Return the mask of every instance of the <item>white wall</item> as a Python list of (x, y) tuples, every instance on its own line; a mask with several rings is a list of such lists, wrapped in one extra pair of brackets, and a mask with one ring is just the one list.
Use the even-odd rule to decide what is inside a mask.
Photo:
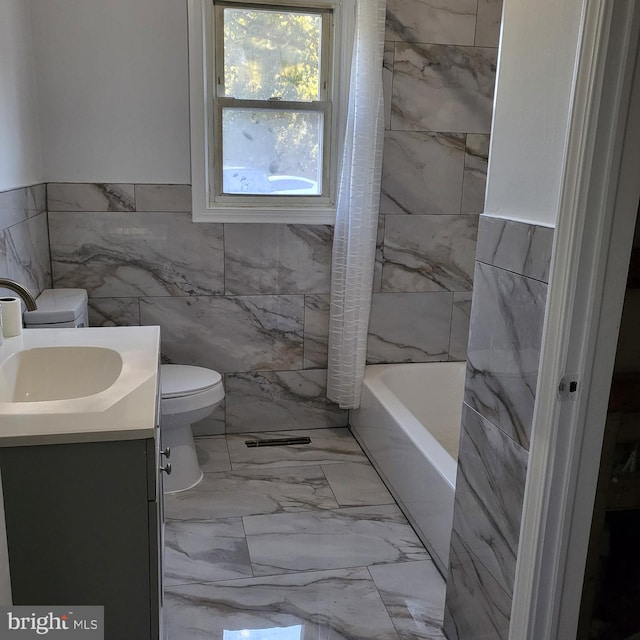
[(584, 0), (505, 0), (489, 168), (485, 212), (497, 216), (554, 227), (557, 218), (568, 130), (570, 104), (579, 38), (579, 29)]
[(23, 0), (0, 0), (0, 191), (43, 182), (40, 141), (37, 113), (37, 101), (30, 17), (30, 3)]
[(34, 10), (34, 41), (38, 78), (44, 153), (45, 181), (190, 183), (188, 53), (186, 0), (31, 0)]

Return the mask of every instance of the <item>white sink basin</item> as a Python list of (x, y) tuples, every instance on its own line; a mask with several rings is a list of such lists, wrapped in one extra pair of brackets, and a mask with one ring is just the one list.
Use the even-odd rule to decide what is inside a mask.
[(157, 408), (159, 344), (159, 327), (115, 327), (109, 328), (27, 329), (20, 336), (6, 339), (0, 347), (0, 446), (12, 446), (147, 438), (153, 437), (157, 422)]
[(20, 351), (10, 356), (0, 367), (0, 402), (37, 402), (78, 398), (91, 396), (106, 390), (116, 381), (122, 370), (123, 362), (119, 352), (109, 348), (88, 346), (53, 346), (51, 347), (39, 347)]

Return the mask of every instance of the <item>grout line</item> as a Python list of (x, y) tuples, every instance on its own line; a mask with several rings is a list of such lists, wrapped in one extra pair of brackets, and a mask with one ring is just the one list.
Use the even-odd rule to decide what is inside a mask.
[(529, 275), (522, 274), (518, 271), (484, 261), (476, 258), (475, 262), (484, 266), (488, 267), (502, 271), (536, 282), (549, 286), (549, 281)]
[(248, 537), (245, 526), (244, 517), (241, 517), (241, 524), (243, 529), (245, 546), (249, 563), (249, 568), (251, 572), (252, 577), (256, 578), (255, 574), (253, 561), (251, 556), (251, 552), (248, 543)]
[[(395, 617), (392, 614), (389, 608), (383, 598), (370, 570), (370, 565), (365, 567), (364, 567), (368, 573), (371, 583), (377, 594), (395, 630), (399, 640), (400, 638), (401, 629), (396, 625)], [(392, 564), (398, 564), (397, 562)]]
[(340, 503), (326, 474), (324, 469), (324, 465), (318, 465), (325, 480), (329, 489), (332, 495), (339, 509), (342, 505)]
[(467, 165), (468, 153), (468, 140), (469, 132), (464, 132), (466, 133), (461, 134), (464, 138), (464, 155), (462, 171), (461, 182), (460, 196), (459, 207), (459, 211), (458, 215), (462, 215), (464, 213), (463, 210), (464, 201), (465, 185), (468, 175), (467, 171), (468, 167)]

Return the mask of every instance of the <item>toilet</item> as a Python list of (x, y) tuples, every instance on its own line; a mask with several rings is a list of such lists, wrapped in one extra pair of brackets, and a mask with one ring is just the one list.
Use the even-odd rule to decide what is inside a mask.
[[(194, 487), (202, 480), (203, 474), (197, 459), (191, 425), (209, 416), (225, 396), (221, 373), (210, 369), (187, 365), (163, 364), (160, 368), (161, 392), (161, 436), (162, 446), (170, 458), (172, 473), (164, 475), (164, 493), (177, 493)], [(47, 289), (36, 299), (38, 310), (24, 312), (23, 317), (25, 328), (41, 328), (88, 327), (88, 299), (86, 289)]]
[(172, 472), (164, 478), (165, 493), (175, 493), (189, 489), (197, 485), (204, 476), (198, 463), (191, 425), (209, 416), (225, 396), (221, 373), (207, 368), (185, 365), (163, 364), (161, 368), (161, 427), (162, 445), (165, 450), (169, 447), (172, 466)]

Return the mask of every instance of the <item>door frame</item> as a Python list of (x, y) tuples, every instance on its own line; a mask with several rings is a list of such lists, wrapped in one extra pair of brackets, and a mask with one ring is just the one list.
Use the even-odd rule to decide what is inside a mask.
[[(606, 415), (640, 190), (640, 65), (636, 65), (640, 24), (640, 3), (636, 0), (584, 0), (581, 37), (574, 73), (574, 88), (561, 199), (555, 237), (533, 427), (510, 624), (510, 640), (566, 640), (576, 636), (583, 581)], [(578, 381), (575, 393), (559, 392), (560, 382), (567, 379)]]

